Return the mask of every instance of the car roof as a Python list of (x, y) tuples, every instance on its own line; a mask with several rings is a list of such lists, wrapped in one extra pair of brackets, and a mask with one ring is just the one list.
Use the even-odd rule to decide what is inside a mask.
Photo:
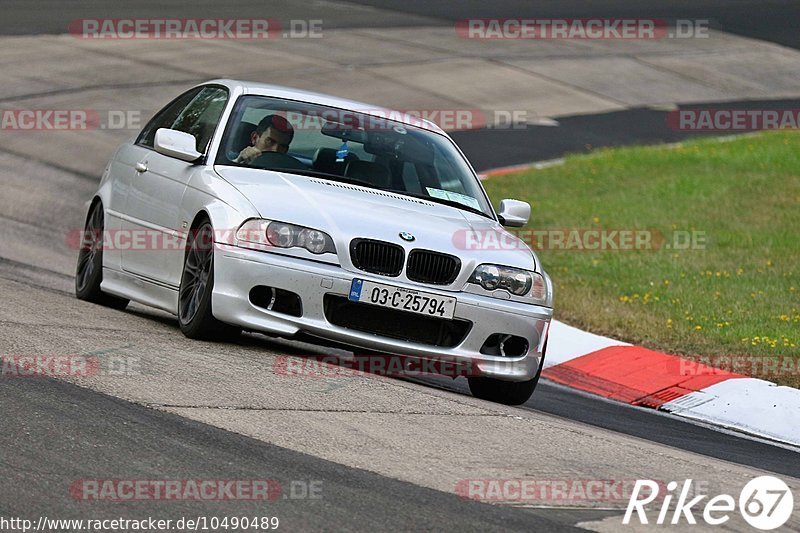
[(225, 79), (214, 79), (199, 85), (217, 84), (227, 87), (233, 92), (238, 89), (242, 94), (249, 95), (267, 96), (299, 101), (331, 107), (355, 111), (384, 119), (389, 119), (409, 125), (422, 128), (440, 134), (446, 135), (444, 131), (433, 122), (409, 113), (374, 105), (315, 92), (277, 85), (248, 81)]

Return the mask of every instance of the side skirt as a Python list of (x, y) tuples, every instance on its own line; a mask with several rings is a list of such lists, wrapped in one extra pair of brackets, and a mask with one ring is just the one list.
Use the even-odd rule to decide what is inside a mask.
[(177, 316), (178, 302), (178, 289), (155, 281), (128, 273), (103, 267), (103, 280), (101, 284), (101, 290), (115, 296), (123, 297), (142, 304), (163, 310)]

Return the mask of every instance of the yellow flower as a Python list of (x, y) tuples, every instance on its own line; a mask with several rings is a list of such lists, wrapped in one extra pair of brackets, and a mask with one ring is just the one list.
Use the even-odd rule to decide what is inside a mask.
[(698, 331), (701, 330), (702, 330), (702, 326), (700, 325), (695, 325), (694, 329)]

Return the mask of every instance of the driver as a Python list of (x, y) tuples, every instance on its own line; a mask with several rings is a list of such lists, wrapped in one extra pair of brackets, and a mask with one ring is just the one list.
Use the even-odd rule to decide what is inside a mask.
[(294, 134), (293, 126), (283, 117), (279, 115), (271, 114), (263, 118), (259, 123), (254, 131), (251, 135), (251, 145), (243, 149), (238, 155), (234, 162), (248, 164), (257, 158), (264, 152), (276, 152), (285, 154), (287, 153)]

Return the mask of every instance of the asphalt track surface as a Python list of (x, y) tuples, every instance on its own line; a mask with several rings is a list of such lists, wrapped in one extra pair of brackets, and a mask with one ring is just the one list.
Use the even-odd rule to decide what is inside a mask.
[[(0, 515), (22, 516), (103, 517), (159, 515), (160, 519), (185, 515), (277, 514), (290, 530), (330, 528), (361, 530), (377, 529), (542, 530), (566, 530), (578, 522), (603, 518), (608, 512), (582, 509), (517, 509), (463, 501), (455, 496), (314, 457), (54, 380), (0, 379), (0, 404), (5, 412), (0, 419), (0, 475), (6, 482), (0, 485)], [(796, 47), (796, 11), (786, 2), (758, 3), (762, 16), (748, 26), (756, 2), (738, 2), (723, 8), (708, 1), (670, 9), (654, 3), (629, 2), (605, 3), (602, 10), (577, 2), (540, 3), (510, 2), (480, 3), (388, 2), (379, 4), (395, 8), (398, 16), (372, 20), (369, 11), (327, 2), (326, 23), (333, 27), (391, 25), (444, 24), (470, 16), (611, 16), (652, 16), (715, 19), (722, 29), (764, 38)], [(671, 447), (788, 476), (800, 477), (798, 452), (688, 423), (675, 418), (597, 399), (543, 382), (532, 399), (519, 409), (573, 421)], [(560, 128), (534, 127), (520, 131), (461, 132), (454, 135), (479, 169), (521, 163), (514, 148), (523, 145), (538, 158), (549, 158), (598, 146), (680, 140), (680, 136), (664, 130), (662, 111), (645, 109), (562, 119)], [(69, 484), (78, 478), (114, 477), (123, 463), (129, 478), (202, 477), (236, 479), (267, 477), (282, 480), (323, 479), (326, 485), (325, 500), (277, 500), (266, 505), (243, 502), (177, 504), (173, 502), (103, 505), (77, 501), (67, 496)], [(5, 2), (1, 34), (62, 33), (65, 15), (62, 2)], [(184, 3), (138, 2), (103, 6), (104, 16), (187, 16)], [(33, 291), (52, 291), (43, 265), (14, 263), (2, 260), (3, 278), (28, 286)], [(192, 2), (192, 16), (230, 16), (232, 9), (240, 16), (258, 16), (262, 9), (245, 2)], [(304, 2), (270, 4), (270, 15), (279, 18), (309, 18)], [(99, 3), (85, 2), (69, 11), (70, 20), (96, 14)], [(463, 383), (425, 379), (428, 386), (465, 394)], [(779, 106), (798, 107), (791, 100)], [(492, 158), (480, 159), (480, 154), (489, 152)]]
[[(600, 2), (588, 0), (549, 1), (503, 0), (490, 2), (470, 0), (456, 2), (407, 0), (354, 0), (349, 2), (310, 0), (282, 0), (261, 4), (239, 0), (157, 1), (151, 0), (111, 1), (105, 2), (97, 0), (77, 3), (65, 10), (62, 0), (6, 0), (3, 4), (3, 16), (0, 20), (0, 35), (63, 34), (71, 21), (84, 18), (160, 17), (164, 18), (213, 17), (226, 18), (271, 17), (284, 23), (293, 19), (321, 19), (327, 28), (430, 26), (450, 26), (459, 20), (472, 17), (525, 18), (647, 18), (708, 20), (711, 28), (800, 49), (800, 33), (797, 29), (800, 12), (797, 2), (788, 0), (759, 0), (676, 2), (619, 0)], [(453, 136), (478, 171), (560, 157), (564, 154), (586, 152), (599, 147), (670, 142), (700, 137), (704, 133), (676, 131), (667, 127), (665, 109), (635, 108), (621, 111), (560, 118), (558, 127), (530, 125), (520, 129), (486, 129), (453, 132)], [(767, 106), (772, 109), (791, 109), (800, 107), (799, 100), (748, 100), (736, 102), (700, 104), (685, 107), (751, 109)]]
[[(721, 136), (724, 132), (679, 131), (669, 127), (667, 121), (668, 111), (649, 108), (634, 108), (621, 111), (558, 118), (558, 126), (527, 125), (520, 129), (487, 129), (452, 132), (452, 136), (470, 160), (476, 169), (483, 170), (560, 158), (567, 154), (587, 153), (597, 148), (634, 145), (669, 143), (700, 138), (704, 136)], [(800, 100), (795, 99), (773, 100), (747, 100), (718, 103), (711, 102), (679, 106), (675, 109), (696, 109), (703, 110), (726, 109), (746, 110), (753, 109), (796, 109), (800, 107)]]
[(457, 2), (433, 2), (421, 0), (352, 0), (358, 4), (376, 6), (407, 14), (422, 15), (451, 23), (461, 19), (472, 18), (657, 18), (669, 21), (677, 19), (704, 19), (709, 21), (710, 27), (731, 33), (773, 42), (796, 48), (800, 47), (800, 37), (797, 30), (798, 3), (789, 0), (740, 0), (732, 1), (698, 0), (687, 2), (667, 2), (660, 0), (605, 0), (601, 2), (589, 0), (550, 0), (546, 1), (504, 0), (487, 2), (480, 0), (464, 0)]
[[(800, 464), (796, 450), (776, 446), (771, 443), (742, 438), (732, 433), (725, 433), (699, 425), (693, 424), (665, 413), (656, 412), (650, 409), (634, 407), (584, 394), (548, 381), (544, 379), (538, 386), (534, 396), (520, 408), (570, 419), (586, 424), (720, 459), (796, 477), (800, 474)], [(422, 381), (432, 386), (469, 395), (467, 383), (462, 380), (429, 379)]]
[[(67, 11), (62, 0), (4, 0), (3, 17), (0, 21), (0, 35), (61, 34), (69, 21), (82, 18), (153, 17), (269, 17), (281, 20), (312, 18), (324, 18), (326, 27), (335, 28), (412, 26), (419, 25), (448, 25), (465, 18), (613, 18), (707, 19), (711, 28), (799, 48), (800, 36), (797, 31), (798, 4), (791, 0), (759, 0), (668, 2), (657, 0), (607, 0), (600, 2), (589, 0), (551, 0), (545, 1), (513, 0), (461, 0), (457, 2), (414, 0), (353, 0), (346, 2), (303, 0), (285, 0), (258, 3), (241, 0), (171, 0), (85, 1), (70, 4)], [(377, 17), (365, 7), (381, 8), (381, 15)]]
[[(455, 495), (424, 488), (282, 448), (53, 380), (5, 380), (0, 380), (0, 403), (4, 409), (3, 424), (18, 431), (0, 431), (0, 446), (7, 451), (0, 462), (0, 515), (34, 519), (39, 516), (64, 519), (85, 518), (89, 512), (93, 519), (118, 518), (142, 519), (148, 516), (177, 520), (182, 517), (213, 516), (279, 517), (282, 528), (293, 531), (324, 530), (334, 524), (336, 530), (401, 530), (526, 531), (533, 526), (551, 531), (575, 530), (561, 521), (567, 513), (495, 506), (460, 499)], [(210, 503), (158, 501), (118, 503), (83, 501), (69, 496), (69, 487), (76, 479), (107, 479), (115, 477), (123, 460), (130, 479), (270, 479), (282, 484), (284, 497), (264, 502), (231, 501)], [(314, 480), (324, 480), (324, 498), (299, 500), (291, 497), (305, 494), (303, 487), (313, 487)], [(585, 519), (609, 514), (601, 511), (581, 512)], [(46, 494), (58, 495), (50, 498), (41, 497)]]

